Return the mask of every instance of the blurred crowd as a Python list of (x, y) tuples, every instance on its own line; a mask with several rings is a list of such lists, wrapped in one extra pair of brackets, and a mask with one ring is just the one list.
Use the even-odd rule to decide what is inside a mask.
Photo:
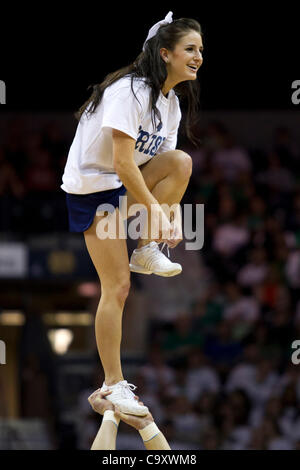
[(68, 225), (64, 193), (60, 188), (62, 175), (66, 160), (72, 136), (66, 137), (66, 133), (62, 132), (58, 123), (53, 119), (36, 129), (31, 128), (26, 117), (11, 119), (5, 130), (0, 147), (0, 232), (14, 232), (19, 238), (26, 239), (27, 234), (68, 230)]
[[(187, 253), (205, 274), (205, 280), (192, 269), (193, 292), (187, 296), (187, 302), (174, 315), (164, 314), (164, 304), (161, 298), (159, 315), (148, 318), (146, 359), (132, 373), (132, 382), (138, 386), (138, 394), (149, 408), (173, 449), (300, 449), (300, 364), (294, 359), (292, 343), (300, 338), (300, 186), (300, 150), (288, 128), (276, 128), (268, 148), (256, 148), (254, 143), (252, 148), (245, 147), (222, 122), (211, 122), (197, 130), (202, 144), (197, 149), (181, 139), (178, 145), (193, 157), (193, 174), (182, 203), (205, 204), (204, 246), (201, 250)], [(59, 188), (70, 142), (63, 138), (58, 126), (51, 122), (41, 131), (24, 136), (18, 126), (12, 128), (0, 150), (1, 230), (20, 234), (68, 230), (63, 194)], [(100, 420), (85, 401), (90, 389), (83, 390), (78, 401), (78, 448), (89, 448)], [(139, 437), (128, 428), (123, 427), (118, 438), (119, 449), (143, 449)], [(191, 289), (188, 276), (183, 275), (179, 279), (182, 291)], [(133, 289), (146, 291), (143, 281), (133, 283)]]

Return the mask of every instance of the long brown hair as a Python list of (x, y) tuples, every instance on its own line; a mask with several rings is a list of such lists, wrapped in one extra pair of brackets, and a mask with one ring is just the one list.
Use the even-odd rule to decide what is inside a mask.
[[(136, 78), (144, 78), (146, 83), (150, 88), (151, 94), (152, 121), (155, 122), (155, 118), (161, 119), (160, 113), (156, 106), (156, 103), (164, 83), (167, 77), (167, 72), (166, 65), (160, 54), (160, 49), (163, 47), (171, 51), (173, 51), (178, 41), (191, 30), (197, 31), (202, 37), (202, 30), (200, 24), (194, 19), (181, 18), (169, 24), (161, 26), (155, 36), (146, 42), (144, 51), (140, 53), (133, 63), (107, 75), (102, 83), (89, 86), (94, 90), (89, 98), (80, 108), (75, 115), (79, 121), (84, 111), (88, 114), (94, 113), (100, 102), (106, 88), (125, 76), (131, 76), (131, 87), (133, 94), (133, 80)], [(185, 123), (185, 129), (187, 137), (194, 143), (198, 142), (193, 133), (192, 127), (198, 117), (198, 113), (200, 89), (198, 79), (181, 82), (175, 86), (174, 90), (180, 101), (186, 100), (187, 104), (187, 109)]]

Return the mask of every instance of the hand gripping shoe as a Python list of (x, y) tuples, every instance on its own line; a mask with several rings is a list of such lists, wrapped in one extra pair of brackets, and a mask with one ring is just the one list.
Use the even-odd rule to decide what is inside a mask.
[(104, 382), (100, 390), (101, 392), (109, 390), (113, 392), (104, 398), (119, 406), (121, 412), (128, 414), (139, 416), (143, 416), (148, 415), (149, 411), (147, 407), (138, 403), (132, 390), (134, 390), (137, 388), (133, 384), (129, 384), (125, 379), (111, 386), (107, 386)]

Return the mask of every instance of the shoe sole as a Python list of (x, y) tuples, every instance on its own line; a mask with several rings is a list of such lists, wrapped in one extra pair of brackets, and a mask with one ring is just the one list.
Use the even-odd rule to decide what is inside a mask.
[(119, 406), (120, 409), (122, 413), (135, 416), (145, 416), (147, 415), (149, 411), (140, 413), (135, 413), (123, 410), (122, 411), (122, 407)]
[(142, 274), (144, 274), (148, 275), (153, 274), (164, 277), (171, 277), (181, 273), (182, 271), (182, 269), (177, 268), (169, 272), (150, 271), (146, 269), (135, 265), (129, 264), (130, 270), (130, 271)]
[[(122, 413), (137, 416), (146, 416), (149, 412), (148, 408), (146, 406), (146, 411), (132, 412), (126, 410), (126, 408), (122, 408), (124, 407), (120, 404), (118, 404), (119, 408)], [(109, 399), (109, 395), (104, 398), (109, 401), (113, 404), (116, 404), (111, 400)], [(99, 391), (107, 391), (102, 389)]]
[(150, 271), (146, 269), (135, 265), (129, 264), (130, 270), (130, 271), (138, 273), (145, 274), (149, 275), (153, 273), (153, 271)]
[[(149, 412), (148, 407), (146, 411), (138, 411), (138, 410), (134, 412), (132, 411), (128, 411), (128, 409), (123, 407), (121, 404), (118, 404), (118, 406), (120, 410), (122, 413), (137, 416), (146, 416)], [(108, 397), (105, 398), (112, 402), (114, 405), (114, 402), (108, 399)]]

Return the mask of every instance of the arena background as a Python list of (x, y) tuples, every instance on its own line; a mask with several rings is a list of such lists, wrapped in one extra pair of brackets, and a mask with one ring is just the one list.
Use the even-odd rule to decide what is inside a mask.
[[(94, 339), (94, 317), (100, 294), (100, 288), (81, 236), (69, 233), (64, 194), (60, 189), (62, 171), (76, 127), (74, 113), (88, 95), (87, 85), (101, 81), (107, 73), (133, 61), (140, 51), (149, 28), (172, 10), (175, 17), (194, 17), (201, 23), (204, 33), (204, 63), (199, 73), (201, 88), (201, 110), (197, 130), (202, 143), (198, 148), (192, 147), (180, 132), (178, 146), (191, 154), (194, 162), (192, 179), (182, 203), (205, 204), (205, 242), (201, 251), (185, 251), (183, 241), (170, 255), (184, 265), (182, 275), (169, 279), (132, 275), (132, 286), (123, 317), (122, 363), (126, 379), (138, 385), (138, 394), (148, 406), (173, 450), (283, 450), (300, 449), (300, 392), (299, 359), (292, 346), (300, 337), (300, 208), (299, 167), (300, 157), (299, 106), (292, 101), (292, 83), (300, 78), (297, 57), (298, 31), (292, 5), (273, 6), (265, 13), (258, 2), (239, 5), (176, 7), (172, 5), (134, 8), (134, 14), (124, 4), (116, 8), (99, 6), (84, 12), (77, 5), (64, 16), (57, 6), (46, 7), (33, 16), (27, 11), (6, 17), (14, 23), (13, 35), (3, 28), (0, 79), (6, 84), (6, 104), (0, 107), (0, 338), (6, 345), (6, 363), (0, 365), (0, 450), (89, 449), (101, 420), (89, 407), (86, 397), (104, 381)], [(143, 448), (139, 435), (121, 423), (116, 448), (122, 450)], [(129, 254), (135, 246), (128, 240)]]

